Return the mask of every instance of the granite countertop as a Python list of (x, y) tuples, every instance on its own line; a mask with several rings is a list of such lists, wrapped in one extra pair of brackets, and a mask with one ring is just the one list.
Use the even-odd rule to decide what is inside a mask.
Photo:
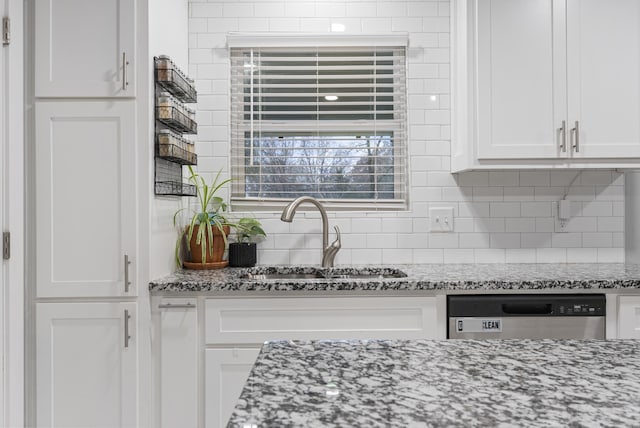
[(229, 422), (228, 427), (304, 426), (309, 427), (369, 427), (516, 426), (539, 427), (640, 426), (640, 341), (552, 340), (460, 340), (439, 341), (416, 340), (412, 341), (344, 341), (268, 342), (263, 346)]
[(336, 279), (335, 278), (274, 280), (270, 279), (247, 279), (242, 277), (248, 270), (254, 273), (281, 272), (309, 272), (323, 269), (311, 266), (295, 267), (287, 266), (244, 268), (228, 268), (217, 270), (182, 270), (151, 282), (149, 287), (151, 292), (156, 294), (171, 293), (203, 293), (216, 294), (227, 293), (313, 291), (329, 292), (427, 291), (434, 293), (447, 293), (494, 290), (541, 290), (556, 289), (587, 290), (615, 290), (640, 288), (640, 265), (610, 264), (423, 264), (419, 265), (397, 265), (386, 267), (365, 266), (355, 267), (336, 267), (327, 271), (340, 274), (363, 269), (371, 273), (383, 273), (390, 270), (399, 269), (408, 275), (402, 278)]

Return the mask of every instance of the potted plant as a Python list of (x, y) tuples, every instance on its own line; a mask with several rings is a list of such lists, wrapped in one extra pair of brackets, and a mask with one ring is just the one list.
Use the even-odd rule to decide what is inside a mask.
[[(221, 170), (217, 174), (211, 184), (207, 184), (203, 177), (198, 174), (189, 166), (189, 182), (195, 185), (198, 202), (197, 209), (193, 210), (187, 225), (179, 228), (179, 234), (176, 244), (175, 256), (178, 265), (196, 269), (212, 269), (225, 267), (228, 263), (223, 258), (231, 225), (223, 214), (227, 210), (227, 205), (221, 197), (215, 194), (232, 179), (220, 180)], [(178, 216), (187, 208), (183, 208), (174, 213), (174, 225), (178, 224)], [(189, 249), (189, 260), (184, 260), (185, 247)]]
[(236, 229), (237, 242), (229, 243), (229, 265), (232, 267), (251, 267), (255, 265), (257, 261), (257, 248), (255, 239), (260, 236), (265, 237), (266, 235), (261, 224), (257, 219), (244, 217), (232, 226)]

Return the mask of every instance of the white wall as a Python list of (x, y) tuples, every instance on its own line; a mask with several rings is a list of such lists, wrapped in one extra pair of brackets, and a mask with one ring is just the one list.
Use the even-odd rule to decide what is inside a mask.
[[(188, 0), (151, 0), (149, 4), (149, 60), (153, 61), (153, 56), (164, 55), (169, 55), (175, 64), (186, 72), (188, 68)], [(164, 197), (154, 196), (152, 190), (151, 195), (150, 214), (151, 220), (150, 229), (149, 264), (150, 278), (158, 278), (175, 270), (174, 251), (176, 236), (172, 221), (174, 213), (181, 207), (180, 199), (173, 197)], [(150, 183), (154, 183), (154, 142), (153, 130), (151, 128), (149, 153), (150, 165)], [(155, 101), (152, 95), (150, 99), (150, 108), (152, 109)], [(150, 94), (154, 94), (154, 84), (151, 80)]]
[[(196, 80), (199, 94), (198, 113), (199, 132), (197, 146), (200, 173), (210, 173), (223, 168), (228, 174), (229, 132), (229, 72), (226, 33), (230, 31), (285, 31), (327, 33), (332, 22), (343, 23), (351, 33), (370, 33), (410, 32), (408, 69), (411, 173), (411, 211), (395, 213), (332, 213), (331, 224), (338, 224), (343, 232), (342, 249), (335, 260), (339, 264), (495, 262), (622, 262), (624, 258), (624, 180), (619, 173), (611, 171), (584, 172), (569, 192), (574, 217), (568, 227), (569, 233), (554, 233), (555, 202), (561, 198), (576, 172), (570, 171), (484, 172), (464, 173), (456, 176), (449, 173), (450, 159), (449, 1), (377, 1), (373, 0), (331, 1), (292, 0), (288, 1), (238, 0), (232, 1), (191, 1), (189, 12), (189, 72)], [(280, 222), (278, 213), (257, 213), (270, 237), (259, 245), (259, 264), (320, 263), (320, 222), (315, 213), (308, 213), (306, 218), (298, 214), (292, 224)], [(428, 233), (428, 207), (452, 206), (455, 211), (455, 232), (450, 234)]]

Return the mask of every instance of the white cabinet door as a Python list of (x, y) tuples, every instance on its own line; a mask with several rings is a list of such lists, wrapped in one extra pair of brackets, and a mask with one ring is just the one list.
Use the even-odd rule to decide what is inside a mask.
[(221, 428), (226, 426), (258, 354), (261, 348), (255, 348), (234, 348), (206, 349), (205, 354), (205, 425), (208, 428)]
[(198, 420), (199, 374), (199, 354), (200, 346), (196, 305), (196, 299), (162, 299), (159, 305), (160, 321), (159, 338), (160, 342), (159, 359), (160, 370), (159, 377), (160, 398), (159, 402), (160, 420), (160, 426), (165, 428), (180, 427), (199, 427)]
[(569, 111), (568, 120), (571, 128), (575, 127), (575, 121), (579, 122), (579, 147), (571, 152), (575, 158), (617, 158), (640, 157), (640, 0), (567, 0), (568, 86)]
[(618, 305), (618, 339), (640, 339), (640, 296), (619, 296)]
[(477, 54), (476, 58), (477, 90), (476, 96), (478, 159), (521, 158), (541, 158), (558, 157), (561, 152), (557, 131), (566, 115), (566, 101), (564, 83), (564, 76), (566, 64), (564, 31), (560, 31), (564, 11), (559, 2), (548, 0), (484, 0), (474, 2), (477, 16)]
[(135, 93), (135, 0), (35, 0), (35, 97), (133, 97)]
[(137, 423), (137, 362), (136, 303), (36, 303), (36, 368), (37, 372), (36, 391), (37, 427), (73, 427), (98, 428), (135, 427)]
[[(58, 102), (42, 102), (36, 102), (35, 157), (36, 189), (37, 297), (85, 297), (136, 296), (135, 227), (136, 218), (135, 205), (136, 199), (134, 101)], [(125, 264), (125, 256), (129, 258), (130, 264)]]

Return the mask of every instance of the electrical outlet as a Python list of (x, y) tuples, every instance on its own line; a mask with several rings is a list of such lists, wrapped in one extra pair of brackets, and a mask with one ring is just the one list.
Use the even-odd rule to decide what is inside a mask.
[(554, 215), (554, 231), (557, 233), (564, 233), (568, 232), (568, 227), (571, 220), (571, 200), (561, 200), (560, 201), (553, 203), (552, 207)]
[(429, 209), (430, 225), (430, 232), (453, 232), (454, 228), (454, 209), (451, 207), (434, 207)]

